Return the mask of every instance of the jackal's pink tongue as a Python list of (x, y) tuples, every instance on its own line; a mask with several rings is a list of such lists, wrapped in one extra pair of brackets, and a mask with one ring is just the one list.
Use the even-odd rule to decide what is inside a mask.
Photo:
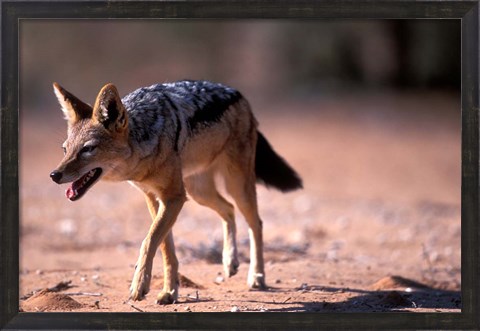
[(68, 199), (72, 199), (75, 195), (74, 191), (71, 185), (70, 188), (69, 186), (65, 192), (66, 196)]
[(87, 175), (84, 175), (72, 183), (65, 192), (67, 198), (71, 200), (73, 198), (77, 196), (77, 190), (82, 186), (81, 183), (83, 183), (84, 179)]

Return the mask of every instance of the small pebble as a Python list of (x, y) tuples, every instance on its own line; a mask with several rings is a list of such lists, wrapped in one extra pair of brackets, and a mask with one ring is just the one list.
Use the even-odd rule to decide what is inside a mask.
[(235, 306), (231, 308), (230, 312), (239, 312), (239, 308), (236, 306)]
[(220, 275), (216, 277), (214, 282), (217, 284), (219, 284), (223, 282), (224, 282), (224, 277)]
[(336, 260), (337, 258), (337, 250), (332, 250), (334, 249), (327, 251), (326, 258), (328, 260)]
[(77, 227), (74, 220), (72, 219), (61, 219), (58, 224), (59, 232), (64, 235), (71, 237), (75, 235), (77, 231)]
[(35, 275), (42, 275), (44, 273), (43, 270), (37, 269), (35, 273), (37, 274)]
[(307, 212), (311, 210), (313, 205), (313, 202), (310, 196), (306, 195), (302, 195), (293, 200), (293, 207), (297, 213), (302, 214)]

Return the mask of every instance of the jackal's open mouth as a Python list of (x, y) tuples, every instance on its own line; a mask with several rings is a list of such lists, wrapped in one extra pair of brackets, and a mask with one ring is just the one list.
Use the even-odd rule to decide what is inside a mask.
[(68, 187), (65, 193), (67, 198), (72, 201), (75, 201), (82, 197), (86, 192), (99, 178), (102, 172), (102, 168), (95, 168), (79, 178), (78, 180), (74, 181), (70, 187)]

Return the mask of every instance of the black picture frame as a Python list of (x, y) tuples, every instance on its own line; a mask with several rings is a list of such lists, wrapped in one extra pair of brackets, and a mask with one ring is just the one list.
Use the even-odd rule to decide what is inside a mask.
[[(197, 1), (193, 0), (179, 1), (4, 1), (0, 2), (1, 20), (1, 52), (0, 167), (1, 172), (0, 183), (0, 328), (5, 329), (213, 329), (225, 330), (246, 329), (250, 330), (361, 329), (480, 329), (479, 287), (480, 283), (479, 246), (480, 227), (479, 210), (479, 78), (479, 63), (480, 49), (479, 28), (480, 10), (479, 1), (449, 1), (437, 0), (423, 1), (397, 0), (387, 1), (307, 0), (291, 1), (244, 0), (223, 1), (217, 0)], [(425, 18), (430, 19), (460, 19), (462, 28), (462, 92), (461, 96), (462, 122), (462, 150), (461, 225), (462, 313), (357, 313), (178, 313), (19, 313), (19, 247), (18, 114), (19, 79), (18, 56), (18, 36), (20, 19), (54, 19), (103, 18), (130, 18), (141, 19), (164, 18), (213, 19), (259, 18), (310, 19), (354, 19), (358, 18), (385, 19)]]

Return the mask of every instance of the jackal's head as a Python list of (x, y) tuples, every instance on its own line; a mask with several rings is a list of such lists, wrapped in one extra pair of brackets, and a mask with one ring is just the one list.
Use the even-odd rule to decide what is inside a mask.
[(58, 184), (73, 182), (66, 190), (66, 197), (72, 201), (77, 200), (102, 177), (114, 171), (117, 166), (130, 155), (131, 151), (128, 142), (128, 118), (124, 107), (114, 85), (108, 84), (103, 87), (97, 97), (93, 107), (83, 102), (56, 83), (53, 83), (54, 90), (68, 124), (67, 138), (63, 145), (64, 157), (58, 166), (49, 176)]

